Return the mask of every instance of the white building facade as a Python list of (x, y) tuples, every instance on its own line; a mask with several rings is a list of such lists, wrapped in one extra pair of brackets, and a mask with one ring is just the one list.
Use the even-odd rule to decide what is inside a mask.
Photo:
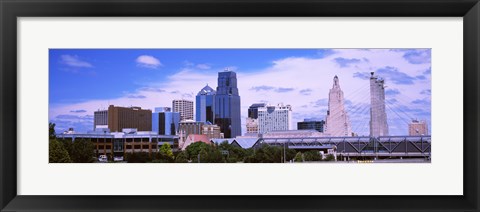
[(351, 125), (346, 110), (345, 112), (344, 99), (344, 94), (340, 87), (339, 80), (337, 76), (335, 76), (333, 81), (334, 81), (332, 89), (330, 89), (329, 93), (328, 112), (327, 110), (325, 133), (329, 136), (338, 137), (342, 137), (351, 136), (352, 132), (351, 129)]
[(374, 137), (383, 136), (388, 136), (389, 132), (387, 120), (387, 116), (385, 106), (385, 91), (384, 80), (380, 79), (371, 72), (370, 83), (370, 87), (371, 105), (370, 114), (371, 118), (370, 123), (370, 136)]
[(292, 129), (292, 107), (289, 105), (280, 104), (276, 105), (267, 105), (264, 107), (258, 107), (258, 133), (264, 133), (274, 131), (283, 131)]
[(172, 102), (172, 106), (173, 112), (179, 112), (180, 114), (180, 119), (181, 121), (190, 120), (194, 120), (194, 102), (189, 100), (185, 100), (181, 99), (183, 100), (173, 100)]

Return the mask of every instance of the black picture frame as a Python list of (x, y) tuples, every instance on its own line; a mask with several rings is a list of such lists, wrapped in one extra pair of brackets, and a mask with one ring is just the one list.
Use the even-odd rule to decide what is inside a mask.
[[(297, 1), (277, 0), (157, 0), (106, 0), (92, 1), (66, 0), (62, 1), (52, 0), (0, 0), (1, 25), (0, 80), (0, 118), (0, 211), (185, 211), (407, 211), (479, 211), (479, 174), (478, 115), (479, 68), (480, 6), (477, 0), (406, 0), (301, 0)], [(464, 144), (464, 182), (463, 187), (464, 195), (460, 196), (33, 196), (17, 195), (17, 77), (17, 17), (113, 17), (162, 16), (185, 17), (208, 16), (212, 17), (233, 16), (258, 17), (292, 17), (296, 16), (307, 17), (355, 17), (359, 16), (380, 17), (463, 17), (464, 78)], [(281, 186), (289, 185), (285, 181)]]

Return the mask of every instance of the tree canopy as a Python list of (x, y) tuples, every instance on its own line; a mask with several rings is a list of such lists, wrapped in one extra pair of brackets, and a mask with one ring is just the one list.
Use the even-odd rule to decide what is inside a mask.
[(55, 127), (55, 123), (49, 122), (49, 139), (53, 139), (56, 138)]
[(68, 153), (68, 152), (60, 142), (55, 139), (51, 139), (49, 142), (49, 163), (71, 163), (72, 161)]
[(73, 142), (71, 158), (72, 158), (73, 162), (78, 163), (89, 163), (94, 161), (94, 145), (90, 140), (82, 139), (78, 139)]
[(168, 143), (164, 143), (159, 149), (159, 151), (155, 154), (155, 158), (154, 162), (174, 162), (174, 155), (172, 150), (169, 144)]
[(217, 145), (207, 144), (203, 142), (196, 142), (192, 144), (191, 144), (186, 148), (186, 152), (188, 157), (192, 162), (211, 163), (218, 163), (225, 162), (225, 160), (219, 149)]
[(322, 156), (321, 156), (319, 151), (317, 150), (311, 150), (304, 153), (304, 160), (307, 161), (320, 161), (322, 160)]

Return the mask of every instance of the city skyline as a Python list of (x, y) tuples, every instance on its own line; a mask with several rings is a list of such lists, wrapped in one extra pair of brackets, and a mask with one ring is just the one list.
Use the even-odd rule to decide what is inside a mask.
[(328, 101), (328, 92), (332, 85), (332, 79), (337, 74), (344, 93), (346, 106), (353, 131), (361, 135), (368, 135), (368, 123), (362, 123), (369, 114), (364, 112), (363, 108), (369, 105), (368, 90), (370, 71), (385, 79), (386, 89), (386, 105), (391, 108), (387, 113), (391, 135), (408, 135), (408, 119), (426, 120), (431, 127), (430, 113), (431, 109), (431, 49), (259, 49), (185, 50), (181, 49), (135, 50), (120, 49), (116, 50), (73, 50), (51, 49), (50, 54), (50, 96), (49, 121), (56, 123), (60, 132), (71, 127), (80, 132), (93, 129), (93, 111), (106, 108), (110, 104), (121, 106), (137, 106), (152, 110), (156, 107), (170, 106), (173, 99), (185, 99), (195, 101), (195, 95), (208, 84), (212, 88), (217, 88), (217, 74), (227, 68), (236, 72), (241, 100), (241, 118), (242, 134), (246, 133), (245, 124), (248, 108), (251, 104), (265, 102), (275, 105), (281, 103), (292, 105), (294, 130), (297, 122), (307, 118), (325, 119)]

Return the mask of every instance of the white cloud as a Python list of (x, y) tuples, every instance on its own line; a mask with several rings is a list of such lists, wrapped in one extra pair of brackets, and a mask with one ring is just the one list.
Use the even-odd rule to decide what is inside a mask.
[(206, 70), (211, 68), (211, 66), (207, 64), (198, 64), (195, 66), (199, 69)]
[[(268, 102), (273, 104), (282, 103), (292, 105), (295, 116), (293, 117), (294, 125), (305, 118), (325, 118), (327, 106), (319, 104), (316, 108), (312, 103), (324, 99), (328, 99), (328, 93), (333, 84), (333, 77), (337, 75), (346, 99), (352, 102), (347, 106), (353, 129), (368, 135), (368, 121), (369, 111), (366, 107), (369, 103), (369, 81), (367, 80), (353, 77), (355, 72), (370, 72), (388, 66), (394, 66), (400, 71), (411, 76), (423, 75), (424, 70), (429, 68), (431, 64), (412, 64), (405, 60), (402, 53), (385, 50), (356, 51), (339, 49), (335, 51), (335, 57), (354, 58), (367, 58), (369, 62), (354, 64), (348, 67), (341, 68), (332, 60), (328, 58), (312, 58), (292, 57), (273, 61), (273, 65), (267, 68), (247, 73), (238, 68), (237, 75), (239, 92), (241, 97), (241, 113), (244, 117), (250, 104), (261, 102)], [(188, 67), (179, 70), (176, 74), (169, 76), (165, 82), (158, 82), (149, 86), (150, 90), (140, 89), (121, 98), (104, 100), (95, 100), (77, 104), (58, 106), (49, 110), (51, 118), (79, 108), (87, 110), (87, 114), (91, 114), (98, 109), (113, 104), (121, 106), (138, 106), (149, 109), (162, 106), (170, 106), (173, 99), (186, 99), (193, 100), (200, 89), (208, 84), (216, 90), (218, 73), (224, 69), (215, 69), (201, 70)], [(407, 124), (399, 121), (398, 114), (407, 117), (404, 113), (408, 113), (413, 117), (419, 118), (421, 110), (431, 111), (422, 104), (410, 104), (410, 102), (419, 99), (424, 99), (426, 94), (418, 92), (431, 89), (430, 80), (430, 75), (424, 75), (428, 80), (416, 80), (413, 85), (396, 84), (387, 80), (386, 85), (388, 89), (396, 90), (400, 93), (394, 97), (399, 101), (393, 103), (388, 108), (402, 108), (402, 105), (406, 105), (411, 109), (399, 109), (396, 114), (387, 108), (389, 120), (391, 116), (391, 125), (398, 125), (398, 129), (391, 134), (406, 134)], [(275, 89), (251, 89), (260, 86), (279, 88), (291, 88), (295, 92), (279, 92)], [(128, 95), (142, 96), (146, 98), (128, 98)], [(308, 91), (309, 95), (302, 95), (298, 93), (302, 91)], [(244, 125), (246, 121), (242, 119), (243, 132), (245, 132)], [(151, 89), (157, 89), (163, 92), (152, 92)], [(430, 117), (423, 117), (429, 121)]]
[(147, 68), (156, 69), (161, 66), (162, 66), (162, 63), (156, 58), (152, 56), (148, 55), (142, 55), (138, 57), (137, 57), (136, 61), (138, 66)]
[(60, 61), (61, 63), (71, 67), (80, 68), (89, 68), (93, 67), (91, 64), (85, 61), (82, 61), (78, 56), (74, 55), (61, 55), (60, 57)]

